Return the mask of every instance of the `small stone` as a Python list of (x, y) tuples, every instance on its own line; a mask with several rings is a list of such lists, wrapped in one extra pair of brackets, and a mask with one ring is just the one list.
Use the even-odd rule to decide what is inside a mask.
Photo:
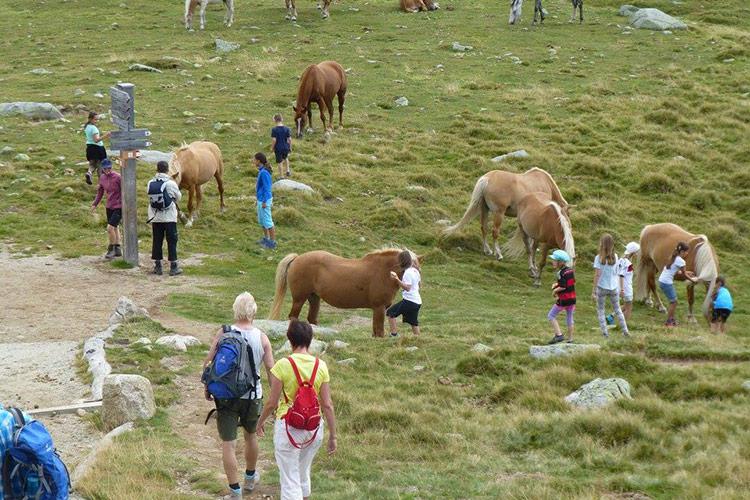
[(750, 380), (747, 380), (742, 383), (742, 388), (749, 392), (750, 392)]
[(413, 368), (413, 370), (418, 372), (426, 370), (425, 369), (425, 367), (421, 365), (415, 365)]
[(498, 163), (513, 158), (526, 158), (530, 157), (529, 153), (523, 149), (521, 150), (513, 151), (513, 152), (505, 154), (492, 158), (492, 162)]
[(93, 96), (100, 99), (105, 97), (101, 92), (97, 92), (93, 94)]
[(234, 51), (240, 48), (240, 43), (229, 42), (218, 38), (215, 41), (215, 47), (218, 52), (225, 53)]
[(80, 408), (76, 410), (76, 414), (80, 417), (85, 417), (87, 414), (86, 410), (81, 408)]
[(396, 99), (395, 100), (395, 104), (398, 106), (408, 106), (409, 104), (409, 102), (407, 98), (403, 96)]
[(735, 59), (733, 58), (727, 58), (722, 60), (723, 63), (731, 63), (735, 61)]
[[(328, 344), (325, 342), (313, 338), (311, 343), (308, 349), (309, 353), (315, 355), (315, 356), (323, 354), (327, 350)], [(281, 354), (292, 353), (291, 343), (287, 340), (276, 352), (277, 355)]]
[(16, 151), (15, 150), (13, 147), (9, 146), (4, 146), (0, 151), (0, 155), (8, 155)]
[(79, 97), (85, 94), (85, 91), (82, 89), (78, 88), (73, 91), (74, 96)]
[(111, 23), (111, 29), (115, 30), (119, 29), (120, 25), (118, 24), (120, 23), (115, 22)]
[(156, 340), (155, 344), (159, 345), (163, 345), (183, 352), (187, 350), (187, 347), (200, 344), (200, 341), (193, 336), (181, 335), (174, 334), (176, 335), (163, 336)]
[(309, 186), (300, 182), (294, 181), (290, 179), (281, 179), (272, 184), (272, 190), (289, 191), (301, 191), (311, 193), (315, 191)]
[(448, 377), (446, 376), (442, 376), (438, 378), (438, 383), (442, 385), (450, 385), (452, 384), (452, 380)]
[(36, 75), (49, 75), (54, 73), (44, 68), (37, 68), (28, 72), (28, 73)]
[(112, 429), (122, 424), (140, 419), (150, 419), (155, 414), (156, 406), (150, 381), (144, 377), (137, 375), (127, 375), (120, 374), (107, 376), (104, 381), (101, 417), (106, 429)]
[(336, 349), (343, 349), (347, 348), (351, 344), (342, 341), (340, 340), (334, 340), (332, 347)]
[(5, 116), (20, 115), (33, 120), (65, 120), (59, 109), (50, 103), (32, 102), (9, 102), (7, 103), (0, 103), (0, 116)]
[(142, 337), (133, 342), (133, 345), (149, 345), (152, 343), (150, 339), (145, 337)]
[(30, 157), (28, 155), (23, 153), (19, 153), (13, 158), (17, 161), (29, 161), (30, 159)]
[(442, 69), (440, 70), (444, 69), (444, 65), (442, 64), (437, 64), (436, 67), (436, 69)]
[(136, 63), (137, 64), (133, 64), (128, 67), (128, 71), (140, 71), (147, 72), (162, 73), (162, 71), (154, 67), (142, 64)]
[(474, 352), (484, 354), (488, 353), (492, 351), (492, 348), (486, 345), (481, 343), (478, 343), (473, 346), (471, 350)]
[(190, 111), (183, 111), (183, 116), (188, 117), (196, 116)]
[(562, 343), (557, 344), (536, 346), (530, 346), (529, 351), (530, 356), (534, 358), (543, 360), (560, 356), (567, 356), (591, 350), (599, 350), (602, 348), (597, 344), (584, 344)]
[(406, 353), (407, 352), (414, 352), (418, 350), (419, 348), (416, 346), (409, 346), (405, 348)]
[(354, 364), (356, 362), (356, 358), (347, 358), (345, 359), (344, 359), (337, 361), (337, 364), (346, 366), (350, 366)]
[(465, 45), (463, 45), (456, 41), (454, 41), (451, 47), (453, 51), (460, 52), (470, 51), (473, 50), (473, 46)]
[(630, 392), (630, 385), (626, 380), (619, 378), (615, 378), (605, 379), (597, 378), (581, 387), (566, 397), (565, 401), (574, 406), (585, 409), (600, 408), (606, 406), (619, 399), (632, 399)]
[(451, 225), (451, 221), (446, 219), (440, 219), (435, 222), (435, 223), (440, 226), (449, 226)]

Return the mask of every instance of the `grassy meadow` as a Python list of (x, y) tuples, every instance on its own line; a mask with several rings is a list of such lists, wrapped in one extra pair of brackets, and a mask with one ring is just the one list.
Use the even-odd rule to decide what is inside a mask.
[[(108, 87), (122, 80), (136, 84), (136, 126), (150, 128), (155, 149), (165, 151), (198, 138), (217, 142), (225, 157), (228, 212), (220, 215), (215, 184), (206, 186), (202, 214), (192, 229), (180, 232), (180, 254), (207, 253), (202, 265), (185, 269), (215, 282), (209, 292), (172, 294), (166, 307), (179, 315), (202, 321), (225, 323), (235, 295), (246, 288), (256, 296), (263, 317), (271, 304), (275, 266), (286, 253), (320, 249), (353, 257), (392, 242), (425, 254), (421, 338), (371, 339), (369, 325), (350, 320), (340, 335), (351, 347), (327, 353), (339, 426), (339, 451), (331, 459), (321, 454), (314, 464), (313, 491), (316, 498), (743, 498), (750, 486), (750, 394), (740, 387), (750, 375), (745, 291), (750, 284), (748, 247), (750, 222), (750, 7), (742, 0), (636, 2), (683, 18), (691, 29), (670, 34), (624, 28), (628, 19), (616, 15), (621, 1), (603, 0), (585, 5), (586, 23), (568, 25), (569, 1), (546, 0), (550, 16), (543, 27), (532, 27), (533, 1), (527, 0), (522, 25), (509, 28), (506, 2), (446, 2), (433, 14), (402, 14), (393, 0), (335, 2), (328, 21), (321, 20), (313, 2), (300, 1), (298, 25), (284, 21), (283, 2), (236, 0), (235, 26), (224, 29), (220, 7), (208, 8), (206, 32), (187, 33), (181, 23), (182, 2), (0, 0), (0, 101), (43, 101), (65, 106), (67, 124), (0, 117), (0, 145), (16, 149), (0, 158), (0, 239), (21, 255), (57, 253), (67, 258), (104, 253), (103, 207), (98, 221), (87, 212), (96, 191), (83, 183), (85, 148), (81, 128), (87, 109), (108, 112)], [(501, 168), (521, 172), (535, 165), (551, 172), (569, 202), (578, 255), (577, 342), (602, 343), (603, 352), (541, 363), (528, 358), (528, 346), (548, 340), (551, 272), (547, 267), (541, 289), (532, 288), (524, 260), (499, 262), (482, 255), (477, 221), (456, 237), (440, 239), (439, 219), (457, 220), (463, 213), (476, 178), (497, 166), (489, 158), (523, 147), (531, 157), (502, 164)], [(715, 337), (701, 326), (663, 330), (661, 314), (636, 304), (630, 340), (602, 341), (590, 299), (593, 258), (600, 233), (611, 232), (619, 246), (636, 239), (644, 224), (672, 221), (695, 233), (706, 233), (716, 249), (736, 302), (727, 337)], [(312, 134), (293, 144), (293, 178), (314, 187), (315, 195), (275, 194), (278, 251), (261, 251), (254, 206), (255, 170), (249, 160), (256, 151), (269, 152), (273, 113), (291, 117), (298, 76), (308, 64), (334, 58), (350, 71), (344, 125), (326, 143), (315, 109)], [(210, 496), (222, 491), (221, 464), (206, 470), (193, 459), (190, 441), (174, 437), (166, 412), (121, 440), (85, 484), (85, 496), (100, 499)], [(618, 376), (630, 381), (634, 399), (596, 412), (571, 411), (562, 398), (593, 378)], [(152, 377), (162, 409), (173, 400), (172, 379), (158, 367), (157, 352), (142, 353), (137, 369)], [(334, 325), (363, 312), (322, 309), (321, 324)], [(141, 251), (148, 251), (150, 236), (144, 201), (139, 208)], [(215, 37), (242, 44), (234, 53), (216, 54)], [(137, 176), (144, 189), (154, 166), (140, 162)], [(164, 73), (128, 72), (134, 62), (159, 67)], [(155, 334), (159, 325), (138, 325), (133, 337)], [(488, 355), (473, 354), (470, 347), (479, 341), (494, 348)], [(683, 287), (677, 317), (686, 325)], [(337, 366), (335, 360), (356, 356), (355, 366)], [(453, 41), (474, 47), (468, 52), (451, 51)], [(197, 368), (199, 355), (187, 353), (186, 364)], [(515, 221), (507, 219), (502, 239), (509, 237)], [(263, 482), (277, 481), (276, 471), (267, 470)], [(263, 440), (263, 454), (273, 454), (270, 439)], [(128, 367), (128, 358), (120, 353), (115, 366)], [(393, 104), (402, 95), (410, 100), (406, 108)], [(16, 153), (29, 154), (30, 161), (14, 161)], [(29, 74), (35, 68), (47, 68), (49, 75)]]

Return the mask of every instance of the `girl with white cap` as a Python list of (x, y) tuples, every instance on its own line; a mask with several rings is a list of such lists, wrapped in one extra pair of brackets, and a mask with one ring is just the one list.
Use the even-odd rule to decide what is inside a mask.
[(616, 266), (619, 279), (620, 296), (623, 300), (623, 305), (622, 309), (626, 322), (630, 321), (632, 311), (633, 299), (633, 265), (631, 258), (640, 251), (640, 245), (636, 242), (629, 242), (625, 248), (625, 253), (618, 261)]

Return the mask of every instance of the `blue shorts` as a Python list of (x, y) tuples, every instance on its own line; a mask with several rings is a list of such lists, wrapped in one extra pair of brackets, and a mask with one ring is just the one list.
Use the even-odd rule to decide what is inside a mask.
[(282, 151), (278, 151), (274, 150), (275, 157), (276, 161), (276, 163), (280, 163), (287, 159), (290, 152), (290, 151), (286, 150)]
[(265, 229), (270, 229), (274, 227), (271, 212), (273, 200), (269, 198), (269, 200), (265, 202), (266, 208), (262, 208), (263, 202), (257, 201), (257, 215), (259, 224)]
[(662, 291), (665, 295), (670, 303), (674, 303), (677, 302), (677, 296), (675, 288), (673, 284), (666, 284), (659, 281), (659, 286)]

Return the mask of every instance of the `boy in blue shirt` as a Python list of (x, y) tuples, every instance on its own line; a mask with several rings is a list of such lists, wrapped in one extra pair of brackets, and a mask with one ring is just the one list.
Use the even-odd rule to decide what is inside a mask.
[(711, 329), (712, 333), (726, 333), (726, 322), (733, 309), (733, 301), (730, 293), (726, 286), (726, 280), (722, 275), (716, 278), (715, 288), (717, 288), (713, 294), (711, 325)]
[(263, 153), (257, 152), (254, 157), (253, 162), (258, 169), (258, 175), (256, 183), (257, 213), (259, 223), (263, 229), (265, 235), (259, 243), (263, 246), (270, 249), (275, 249), (277, 245), (274, 224), (272, 219), (271, 210), (273, 201), (272, 194), (272, 182), (271, 169), (268, 165), (266, 156)]
[(279, 177), (284, 177), (284, 172), (283, 167), (286, 167), (285, 173), (286, 177), (290, 177), (291, 173), (288, 155), (291, 153), (291, 132), (289, 128), (283, 125), (282, 117), (279, 113), (274, 116), (275, 127), (271, 129), (272, 146), (279, 172)]

